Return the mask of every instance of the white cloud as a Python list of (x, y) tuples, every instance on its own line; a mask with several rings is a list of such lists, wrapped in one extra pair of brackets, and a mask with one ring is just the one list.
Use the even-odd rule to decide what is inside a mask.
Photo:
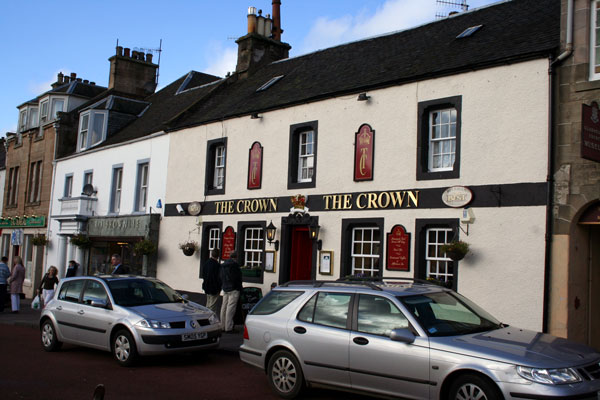
[(376, 9), (374, 13), (370, 13), (366, 10), (361, 10), (355, 15), (348, 15), (334, 19), (323, 17), (318, 18), (307, 35), (299, 53), (304, 53), (326, 48), (339, 44), (408, 28), (413, 27), (426, 22), (433, 21), (438, 10), (435, 2), (431, 1), (426, 4), (422, 1), (406, 0), (389, 0)]
[(206, 73), (218, 76), (223, 77), (229, 72), (235, 71), (237, 60), (237, 48), (225, 47), (218, 43), (210, 45), (211, 49), (210, 51), (211, 57), (209, 63), (202, 71)]
[(58, 70), (52, 74), (50, 78), (46, 81), (42, 82), (29, 82), (28, 87), (30, 94), (32, 94), (32, 98), (42, 94), (50, 90), (51, 90), (51, 85), (57, 81), (57, 76), (59, 72), (66, 73), (63, 71), (71, 71), (67, 68), (63, 68)]

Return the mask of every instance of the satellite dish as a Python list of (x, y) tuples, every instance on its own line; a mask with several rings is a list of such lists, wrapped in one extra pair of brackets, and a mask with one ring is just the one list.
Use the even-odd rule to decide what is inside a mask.
[(94, 189), (93, 185), (89, 184), (85, 184), (83, 188), (82, 193), (84, 195), (90, 196), (96, 193), (98, 191), (94, 190)]

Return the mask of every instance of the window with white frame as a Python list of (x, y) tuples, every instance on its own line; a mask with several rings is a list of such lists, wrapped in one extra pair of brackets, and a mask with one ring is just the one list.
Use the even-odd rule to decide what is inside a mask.
[(91, 185), (93, 184), (93, 171), (86, 171), (84, 172), (83, 181), (83, 187), (88, 184)]
[(141, 212), (145, 212), (147, 204), (148, 185), (148, 181), (149, 163), (147, 162), (138, 164), (137, 178), (136, 193), (136, 204), (135, 211)]
[(24, 249), (23, 259), (25, 270), (25, 280), (31, 281), (32, 277), (33, 265), (33, 242), (32, 244), (33, 235), (29, 234), (25, 234), (23, 243), (24, 245)]
[(1, 248), (0, 251), (1, 252), (0, 256), (3, 257), (7, 257), (9, 256), (10, 244), (10, 234), (2, 234)]
[(378, 227), (356, 227), (352, 229), (351, 258), (351, 274), (369, 277), (374, 276), (378, 276), (380, 271), (379, 264), (380, 243), (381, 243), (380, 231)]
[(299, 144), (298, 167), (298, 182), (310, 182), (313, 176), (314, 158), (314, 131), (307, 131), (299, 134)]
[(80, 119), (78, 141), (78, 150), (81, 151), (94, 146), (103, 141), (105, 138), (107, 126), (106, 122), (107, 118), (107, 113), (104, 111), (89, 111), (81, 114)]
[(449, 108), (448, 109), (436, 110), (429, 113), (429, 171), (445, 171), (452, 170), (454, 166), (456, 146), (456, 121), (457, 113), (455, 108)]
[(454, 235), (453, 229), (447, 228), (431, 228), (426, 230), (426, 250), (425, 254), (426, 264), (426, 277), (435, 279), (442, 282), (446, 282), (451, 283), (454, 279), (454, 264), (452, 260), (446, 257), (441, 250), (441, 246), (450, 242)]
[(38, 126), (38, 109), (37, 107), (33, 107), (28, 110), (29, 115), (28, 122), (28, 127), (30, 128)]
[(41, 125), (45, 123), (48, 122), (48, 100), (46, 100), (41, 102), (40, 122), (40, 126)]
[(63, 197), (67, 198), (71, 198), (72, 197), (73, 179), (73, 174), (67, 174), (65, 177), (65, 181), (64, 188)]
[(247, 227), (244, 231), (244, 266), (252, 268), (256, 268), (262, 265), (263, 237), (263, 229), (259, 227)]
[(210, 228), (208, 232), (208, 250), (219, 249), (220, 247), (220, 229), (218, 228)]
[(226, 150), (225, 146), (217, 146), (215, 149), (215, 161), (213, 183), (213, 187), (216, 189), (223, 189), (224, 185), (225, 170)]
[(14, 167), (9, 169), (8, 185), (7, 194), (7, 206), (17, 206), (18, 194), (19, 170), (19, 167)]
[(111, 192), (110, 213), (117, 213), (120, 211), (120, 207), (122, 187), (122, 183), (123, 167), (114, 167), (113, 170), (112, 183)]
[(19, 123), (19, 132), (22, 132), (26, 130), (27, 128), (27, 112), (26, 110), (22, 110), (21, 112), (20, 110)]
[(42, 160), (30, 163), (29, 179), (28, 198), (29, 203), (40, 202), (41, 183), (42, 165)]
[(593, 0), (591, 3), (590, 40), (590, 79), (593, 80), (600, 79), (600, 0)]
[(64, 111), (65, 100), (60, 98), (56, 98), (58, 99), (52, 99), (52, 104), (51, 117), (54, 121), (57, 117), (58, 112), (60, 112)]

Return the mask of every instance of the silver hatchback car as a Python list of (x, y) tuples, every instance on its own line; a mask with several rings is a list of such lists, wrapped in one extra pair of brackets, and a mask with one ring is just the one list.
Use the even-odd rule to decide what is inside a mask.
[(398, 279), (394, 281), (362, 282), (292, 282), (275, 288), (258, 303), (246, 318), (243, 344), (240, 349), (241, 360), (266, 371), (270, 386), (282, 398), (295, 398), (305, 386), (320, 386), (392, 398), (473, 400), (514, 399), (600, 399), (600, 353), (594, 349), (546, 334), (520, 329), (503, 324), (457, 292), (434, 285)]
[(59, 350), (62, 342), (111, 351), (119, 364), (130, 367), (139, 355), (147, 355), (215, 348), (219, 346), (221, 327), (218, 319), (212, 311), (200, 305), (187, 300), (177, 292), (158, 279), (136, 276), (114, 276), (109, 275), (68, 278), (61, 281), (54, 298), (42, 310), (40, 319), (41, 341), (43, 348), (47, 351)]

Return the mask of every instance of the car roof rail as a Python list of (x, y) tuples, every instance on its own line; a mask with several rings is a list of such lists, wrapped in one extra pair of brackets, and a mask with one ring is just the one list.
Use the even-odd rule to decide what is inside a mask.
[(372, 289), (381, 291), (382, 289), (378, 286), (371, 282), (364, 280), (350, 280), (346, 281), (342, 279), (337, 279), (339, 280), (329, 281), (305, 280), (300, 280), (290, 281), (278, 286), (283, 287), (287, 287), (295, 285), (307, 285), (315, 287), (322, 287), (328, 285), (332, 286), (345, 284), (348, 285), (360, 285), (368, 287)]
[(416, 283), (432, 285), (435, 283), (429, 281), (418, 278), (406, 277), (383, 277), (379, 276), (371, 277), (366, 277), (348, 276), (344, 278), (340, 278), (336, 281), (341, 281), (350, 283), (351, 282), (367, 282), (384, 284), (388, 281), (410, 281)]

